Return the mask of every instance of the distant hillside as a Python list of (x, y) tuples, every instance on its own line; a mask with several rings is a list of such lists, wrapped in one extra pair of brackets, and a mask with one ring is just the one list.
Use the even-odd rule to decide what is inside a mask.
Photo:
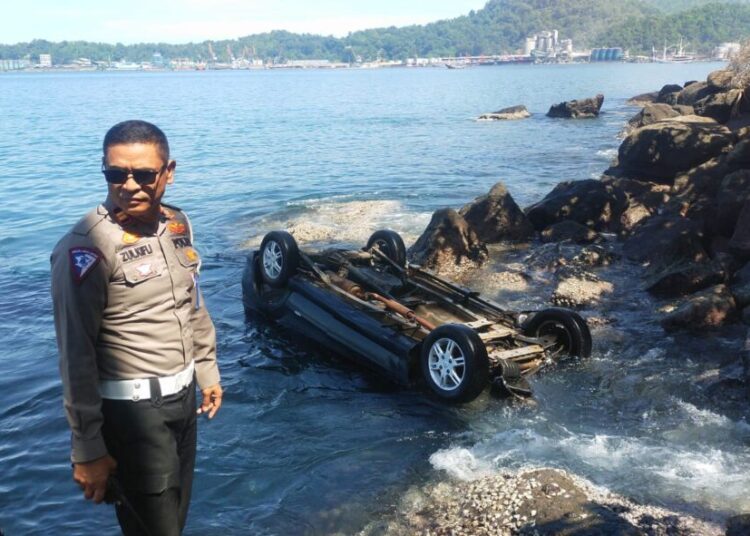
[[(244, 51), (256, 58), (280, 62), (297, 59), (325, 59), (348, 62), (360, 57), (364, 60), (492, 54), (518, 52), (526, 37), (543, 30), (559, 29), (561, 38), (573, 38), (576, 49), (598, 46), (622, 46), (634, 52), (650, 52), (652, 46), (661, 47), (666, 39), (670, 44), (683, 37), (693, 50), (708, 51), (721, 41), (734, 41), (750, 36), (750, 0), (738, 0), (734, 3), (712, 4), (670, 14), (655, 8), (675, 10), (707, 2), (696, 0), (490, 0), (484, 8), (456, 18), (423, 25), (381, 28), (355, 32), (341, 38), (277, 31), (212, 42), (218, 61), (229, 61), (229, 48), (237, 55)], [(67, 63), (81, 56), (100, 61), (106, 60), (149, 61), (157, 51), (165, 58), (187, 58), (209, 61), (208, 42), (180, 44), (149, 43), (132, 45), (94, 43), (79, 41), (53, 43), (37, 40), (32, 42), (0, 46), (0, 59), (31, 57), (36, 59), (40, 53), (52, 53), (54, 63)]]
[(650, 53), (652, 45), (659, 50), (665, 45), (676, 45), (682, 38), (686, 48), (690, 51), (709, 53), (718, 42), (737, 41), (750, 37), (750, 5), (726, 4), (712, 4), (703, 7), (674, 14), (647, 18), (632, 18), (615, 25), (597, 38), (598, 44), (610, 46), (621, 46), (635, 52)]
[[(644, 2), (666, 13), (675, 13), (718, 3), (717, 0), (643, 0)], [(724, 0), (720, 3), (750, 4), (750, 0)]]

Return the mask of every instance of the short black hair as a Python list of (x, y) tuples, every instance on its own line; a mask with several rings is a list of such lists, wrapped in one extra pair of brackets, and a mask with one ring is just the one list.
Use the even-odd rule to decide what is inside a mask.
[(128, 120), (119, 123), (110, 128), (106, 134), (103, 141), (103, 153), (106, 159), (107, 148), (115, 145), (139, 143), (156, 145), (165, 164), (169, 161), (169, 157), (170, 153), (168, 141), (163, 131), (156, 126), (148, 122), (141, 120)]

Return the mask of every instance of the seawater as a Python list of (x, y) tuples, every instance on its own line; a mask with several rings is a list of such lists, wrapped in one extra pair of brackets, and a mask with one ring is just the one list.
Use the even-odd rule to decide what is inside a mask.
[[(204, 257), (203, 289), (218, 331), (220, 362), (226, 394), (225, 405), (214, 422), (201, 421), (198, 467), (187, 534), (218, 528), (226, 534), (350, 534), (390, 510), (407, 487), (446, 477), (467, 478), (513, 466), (548, 465), (565, 468), (629, 496), (717, 519), (750, 508), (745, 491), (750, 487), (750, 430), (744, 415), (706, 408), (701, 393), (690, 387), (692, 378), (712, 373), (718, 364), (708, 356), (731, 355), (737, 342), (730, 337), (675, 343), (638, 314), (639, 302), (632, 303), (619, 338), (599, 338), (592, 360), (557, 370), (534, 380), (537, 408), (520, 407), (485, 397), (465, 407), (445, 407), (420, 390), (401, 389), (269, 325), (244, 320), (239, 279), (247, 251), (268, 229), (296, 225), (313, 241), (360, 245), (374, 228), (391, 226), (413, 241), (438, 207), (463, 205), (502, 179), (522, 206), (538, 200), (559, 181), (598, 177), (616, 154), (621, 126), (637, 110), (625, 104), (626, 98), (670, 83), (701, 79), (720, 64), (508, 66), (453, 70), (427, 69), (171, 73), (0, 74), (0, 336), (0, 393), (0, 526), (8, 535), (117, 533), (111, 507), (88, 505), (71, 479), (68, 430), (62, 412), (49, 289), (49, 254), (57, 239), (88, 209), (102, 200), (106, 187), (99, 172), (102, 134), (115, 122), (140, 117), (160, 125), (169, 137), (178, 167), (166, 200), (187, 210), (195, 224), (197, 245)], [(587, 121), (548, 120), (544, 115), (551, 104), (602, 92), (606, 98), (601, 118)], [(474, 122), (477, 115), (522, 102), (534, 115), (528, 120), (504, 123)], [(541, 300), (532, 287), (528, 300)]]

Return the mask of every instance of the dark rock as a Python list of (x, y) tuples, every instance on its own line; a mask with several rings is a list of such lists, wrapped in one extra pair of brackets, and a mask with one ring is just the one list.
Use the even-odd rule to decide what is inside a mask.
[(677, 104), (677, 97), (679, 93), (683, 88), (683, 87), (677, 84), (669, 84), (662, 87), (658, 94), (656, 102), (660, 103), (671, 104)]
[(749, 325), (750, 327), (750, 306), (746, 306), (742, 311), (741, 316), (741, 320), (745, 325)]
[(552, 225), (543, 230), (541, 234), (543, 242), (559, 242), (564, 240), (568, 240), (580, 244), (585, 244), (593, 242), (599, 237), (598, 233), (586, 226), (574, 221), (566, 220)]
[(720, 91), (719, 89), (709, 86), (707, 82), (698, 82), (683, 89), (677, 96), (677, 102), (674, 104), (678, 104), (694, 106), (696, 102), (712, 94)]
[(502, 182), (497, 182), (487, 195), (477, 198), (471, 203), (466, 205), (460, 210), (460, 214), (468, 223), (475, 232), (480, 240), (486, 243), (496, 243), (504, 240), (513, 241), (524, 241), (530, 239), (534, 233), (534, 228), (524, 213), (514, 200)]
[(735, 273), (732, 280), (730, 289), (736, 300), (738, 307), (743, 308), (750, 306), (750, 263), (747, 263), (745, 266)]
[(672, 214), (661, 214), (650, 218), (636, 228), (623, 245), (623, 253), (627, 258), (649, 266), (655, 271), (687, 263), (706, 261), (708, 257), (703, 244), (704, 239), (702, 226), (694, 221)]
[(692, 263), (688, 262), (675, 266), (665, 267), (649, 277), (644, 286), (646, 290), (659, 297), (668, 297), (672, 298), (689, 294), (724, 282), (725, 274), (722, 265), (717, 262), (706, 262)]
[(526, 213), (533, 226), (540, 231), (551, 225), (566, 220), (571, 220), (590, 227), (596, 230), (603, 230), (618, 225), (620, 215), (625, 205), (625, 197), (622, 191), (613, 186), (594, 179), (564, 182), (558, 184), (543, 200), (526, 208)]
[(735, 168), (750, 167), (750, 139), (743, 139), (737, 143), (727, 157), (727, 161), (728, 165)]
[(598, 116), (604, 100), (604, 96), (599, 93), (596, 97), (587, 99), (562, 102), (551, 107), (547, 114), (548, 117), (557, 118), (593, 118)]
[(714, 71), (708, 75), (707, 80), (708, 86), (721, 90), (727, 90), (732, 88), (732, 81), (734, 74), (731, 70), (726, 69)]
[(697, 80), (691, 80), (689, 81), (688, 81), (683, 84), (683, 88), (687, 87), (698, 82)]
[(671, 191), (672, 197), (672, 202), (685, 206), (693, 203), (703, 197), (714, 198), (717, 194), (723, 178), (733, 170), (727, 163), (727, 155), (720, 156), (707, 161), (677, 176), (674, 180)]
[(462, 216), (452, 209), (447, 208), (438, 210), (434, 213), (427, 228), (412, 247), (408, 251), (408, 255), (411, 261), (428, 268), (438, 269), (445, 266), (459, 264), (464, 260), (480, 263), (485, 261), (488, 255), (486, 246), (480, 242), (476, 234)]
[(531, 116), (526, 107), (522, 105), (518, 105), (499, 110), (494, 112), (483, 114), (478, 117), (478, 120), (514, 120), (527, 118)]
[(714, 94), (706, 97), (698, 101), (694, 104), (694, 108), (697, 115), (702, 116), (709, 117), (720, 123), (727, 123), (731, 116), (733, 110), (738, 103), (738, 101), (742, 95), (742, 91), (734, 89), (729, 91)]
[(630, 105), (641, 106), (650, 103), (654, 103), (658, 100), (659, 92), (650, 92), (635, 96), (631, 98), (626, 103)]
[(727, 528), (725, 536), (747, 536), (750, 532), (750, 514), (742, 514), (731, 517), (727, 520)]
[(724, 126), (713, 126), (695, 125), (666, 121), (662, 121), (636, 130), (629, 134), (619, 147), (617, 165), (609, 170), (607, 174), (671, 183), (674, 177), (680, 172), (688, 170), (728, 150), (733, 142), (732, 132)]
[(605, 176), (600, 180), (604, 183), (611, 185), (624, 192), (626, 199), (626, 205), (620, 217), (619, 230), (620, 234), (629, 234), (638, 223), (651, 216), (665, 203), (669, 200), (670, 186), (641, 180)]
[(740, 212), (734, 232), (729, 243), (730, 250), (738, 257), (745, 260), (750, 259), (750, 202), (746, 202)]
[(728, 288), (724, 285), (720, 284), (691, 296), (681, 305), (662, 319), (661, 324), (666, 331), (674, 331), (683, 329), (694, 331), (719, 327), (733, 321), (737, 314), (736, 303)]
[(693, 108), (685, 106), (674, 106), (662, 103), (655, 103), (645, 105), (642, 110), (633, 116), (628, 123), (628, 128), (635, 129), (648, 125), (670, 118), (677, 117), (681, 115), (689, 115), (693, 114)]
[(716, 196), (716, 211), (717, 219), (716, 223), (717, 229), (720, 233), (726, 236), (730, 236), (735, 229), (740, 212), (744, 204), (750, 200), (750, 169), (741, 169), (728, 174), (724, 177), (719, 186)]

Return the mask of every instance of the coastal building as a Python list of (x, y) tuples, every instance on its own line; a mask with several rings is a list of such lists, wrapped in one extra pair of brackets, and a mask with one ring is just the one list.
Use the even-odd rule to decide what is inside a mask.
[(525, 39), (523, 52), (525, 56), (534, 58), (535, 61), (554, 61), (559, 60), (566, 61), (573, 57), (573, 43), (572, 39), (560, 39), (559, 30), (546, 30), (538, 33)]
[(740, 51), (741, 47), (741, 43), (731, 42), (722, 43), (714, 49), (713, 54), (713, 59), (723, 61), (729, 60), (736, 56)]
[(22, 70), (27, 69), (31, 66), (31, 62), (27, 59), (5, 59), (0, 61), (0, 71), (7, 71)]
[(39, 67), (42, 68), (51, 68), (52, 66), (52, 59), (51, 54), (40, 54), (39, 57)]

